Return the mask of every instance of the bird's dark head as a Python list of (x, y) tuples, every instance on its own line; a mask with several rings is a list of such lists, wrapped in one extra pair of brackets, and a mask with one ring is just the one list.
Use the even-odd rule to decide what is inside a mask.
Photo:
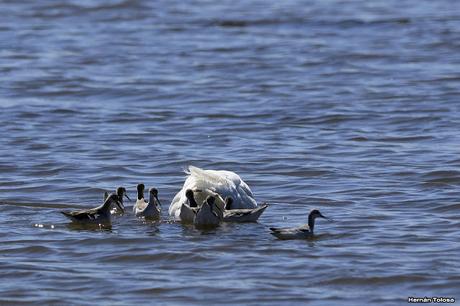
[(158, 190), (155, 188), (153, 187), (149, 189), (149, 194), (151, 194), (156, 197), (158, 196)]
[(125, 193), (126, 195), (126, 189), (123, 187), (118, 187), (116, 190), (116, 194), (121, 198)]
[(227, 210), (231, 210), (232, 208), (233, 201), (232, 197), (227, 197), (225, 201), (225, 209)]
[(153, 201), (155, 202), (155, 205), (160, 206), (161, 206), (161, 203), (158, 198), (158, 190), (156, 188), (152, 187), (149, 190), (149, 203)]
[(118, 187), (116, 191), (116, 192), (122, 202), (123, 198), (124, 195), (128, 200), (131, 200), (127, 194), (127, 192), (126, 188), (122, 187)]
[(211, 196), (209, 196), (206, 198), (206, 202), (208, 205), (213, 206), (215, 203), (215, 197), (210, 195)]
[(144, 191), (145, 187), (143, 183), (137, 185), (137, 199), (140, 200), (144, 198)]
[(194, 198), (194, 194), (192, 190), (191, 189), (187, 189), (185, 193), (186, 196), (189, 200)]
[(313, 218), (314, 219), (319, 217), (322, 218), (326, 219), (330, 221), (331, 219), (328, 218), (323, 215), (322, 214), (319, 210), (315, 209), (310, 212), (309, 218)]
[(141, 183), (137, 185), (137, 191), (139, 192), (143, 192), (145, 189), (145, 185)]

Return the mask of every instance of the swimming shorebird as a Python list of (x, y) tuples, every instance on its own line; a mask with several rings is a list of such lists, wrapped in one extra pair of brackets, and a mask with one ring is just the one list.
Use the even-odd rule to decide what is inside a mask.
[(69, 212), (63, 211), (60, 212), (73, 222), (78, 223), (88, 224), (111, 225), (111, 219), (110, 208), (113, 204), (118, 205), (121, 210), (122, 210), (121, 204), (118, 195), (114, 194), (109, 195), (108, 197), (101, 206), (91, 209), (72, 211)]
[(315, 219), (319, 217), (332, 221), (330, 218), (328, 218), (321, 214), (319, 210), (315, 209), (310, 212), (308, 219), (308, 224), (299, 227), (287, 228), (270, 228), (271, 234), (282, 240), (293, 239), (305, 239), (313, 237), (315, 223)]
[[(119, 199), (120, 202), (123, 209), (122, 211), (118, 209), (118, 207), (112, 205), (111, 210), (110, 209), (111, 214), (123, 214), (125, 210), (123, 198), (124, 197), (131, 201), (131, 200), (127, 194), (126, 188), (119, 186), (116, 190), (116, 194), (118, 195)], [(106, 199), (109, 195), (108, 191), (104, 192), (104, 202)]]
[(196, 227), (214, 227), (219, 225), (223, 218), (223, 213), (221, 209), (216, 205), (214, 196), (208, 196), (206, 200), (203, 203), (198, 210), (196, 214), (193, 222)]
[(225, 208), (223, 216), (223, 221), (228, 222), (256, 222), (260, 216), (269, 205), (265, 203), (255, 208), (251, 209), (232, 209), (233, 200), (231, 197), (227, 197), (226, 202)]
[(144, 198), (144, 191), (145, 187), (144, 184), (137, 184), (137, 201), (133, 207), (133, 211), (138, 218), (142, 216), (146, 218), (153, 219), (159, 219), (161, 211), (161, 204), (158, 198), (158, 190), (153, 187), (149, 189), (149, 202), (146, 202)]
[[(195, 191), (195, 199), (198, 203), (202, 203), (209, 195), (214, 196), (217, 194), (222, 198), (231, 197), (234, 201), (233, 205), (235, 209), (243, 209), (256, 208), (257, 204), (255, 200), (252, 192), (247, 184), (234, 172), (223, 170), (205, 170), (193, 166), (189, 166), (186, 172), (188, 176), (182, 188), (173, 199), (169, 208), (169, 215), (174, 217), (175, 219), (179, 219), (180, 211), (183, 203), (187, 203), (188, 200), (185, 193), (188, 189)], [(220, 204), (219, 198), (215, 199), (220, 208), (223, 210), (225, 203)], [(196, 192), (196, 190), (200, 190), (201, 192)]]
[(193, 191), (189, 189), (187, 189), (185, 194), (188, 200), (188, 205), (187, 203), (183, 203), (180, 209), (179, 216), (181, 222), (186, 223), (193, 223), (197, 212), (199, 209), (197, 202), (195, 200)]

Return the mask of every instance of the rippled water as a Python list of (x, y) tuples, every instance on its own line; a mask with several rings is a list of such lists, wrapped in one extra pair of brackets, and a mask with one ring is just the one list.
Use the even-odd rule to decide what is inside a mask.
[[(59, 1), (2, 1), (0, 25), (0, 304), (97, 304), (284, 305), (388, 305), (405, 304), (408, 296), (448, 296), (460, 299), (459, 229), (460, 195), (460, 5), (451, 1), (215, 1)], [(257, 224), (225, 224), (215, 230), (203, 232), (168, 221), (167, 206), (184, 181), (183, 169), (190, 164), (209, 169), (227, 169), (239, 173), (252, 188), (258, 201), (272, 204)], [(162, 223), (147, 223), (128, 215), (114, 220), (112, 231), (79, 231), (70, 229), (60, 210), (95, 206), (101, 202), (103, 191), (123, 185), (133, 197), (138, 182), (157, 187), (164, 207)], [(316, 239), (309, 241), (279, 241), (270, 235), (267, 227), (303, 224), (310, 209), (317, 208), (337, 222), (318, 222)]]

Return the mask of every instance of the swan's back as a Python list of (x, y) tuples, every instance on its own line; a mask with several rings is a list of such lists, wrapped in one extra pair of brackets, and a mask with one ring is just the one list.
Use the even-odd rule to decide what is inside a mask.
[(197, 205), (201, 205), (208, 195), (215, 193), (219, 194), (224, 199), (227, 197), (233, 197), (233, 208), (255, 208), (257, 205), (252, 192), (247, 184), (234, 172), (223, 170), (204, 170), (190, 165), (187, 172), (188, 176), (183, 187), (175, 196), (170, 206), (169, 211), (170, 215), (179, 219), (180, 207), (183, 203), (187, 203), (187, 199), (184, 192), (188, 189), (195, 191), (200, 190), (203, 192), (196, 192), (195, 194)]

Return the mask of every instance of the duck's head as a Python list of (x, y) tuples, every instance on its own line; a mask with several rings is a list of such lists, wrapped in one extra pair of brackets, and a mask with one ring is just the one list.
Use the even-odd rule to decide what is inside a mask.
[(187, 189), (185, 193), (186, 198), (189, 200), (194, 198), (194, 194), (192, 190), (191, 189)]
[(320, 211), (316, 209), (315, 209), (311, 211), (308, 218), (308, 225), (310, 229), (310, 231), (313, 233), (314, 228), (315, 224), (315, 219), (319, 217), (319, 218), (323, 218), (329, 221), (333, 221), (331, 219), (326, 217), (323, 215), (322, 215)]
[(116, 191), (116, 192), (122, 202), (123, 196), (124, 196), (129, 200), (131, 200), (127, 194), (127, 192), (126, 188), (122, 187), (118, 187)]
[(215, 197), (210, 195), (210, 197), (209, 195), (206, 199), (206, 201), (211, 207), (215, 202)]
[(327, 220), (331, 221), (331, 219), (327, 217), (326, 217), (323, 215), (322, 214), (319, 210), (315, 209), (310, 212), (309, 216), (314, 219), (319, 218), (317, 217), (323, 218)]
[(151, 194), (156, 197), (158, 196), (158, 190), (155, 188), (153, 187), (149, 189), (149, 194)]
[(160, 206), (161, 206), (161, 204), (158, 198), (158, 190), (156, 188), (152, 187), (149, 190), (149, 198), (150, 196), (149, 202), (154, 201), (155, 201), (155, 205)]
[(194, 196), (194, 192), (190, 189), (187, 189), (185, 194), (187, 199), (188, 199), (189, 203), (189, 206), (192, 207), (198, 207), (198, 205), (195, 200)]
[(223, 217), (223, 212), (222, 210), (216, 202), (216, 198), (213, 196), (211, 195), (207, 197), (205, 203), (202, 203), (204, 204), (206, 203), (210, 207), (211, 211), (217, 218), (222, 219)]
[(206, 199), (206, 203), (211, 207), (213, 207), (213, 206), (215, 203), (215, 197), (210, 195), (210, 197), (209, 195)]

